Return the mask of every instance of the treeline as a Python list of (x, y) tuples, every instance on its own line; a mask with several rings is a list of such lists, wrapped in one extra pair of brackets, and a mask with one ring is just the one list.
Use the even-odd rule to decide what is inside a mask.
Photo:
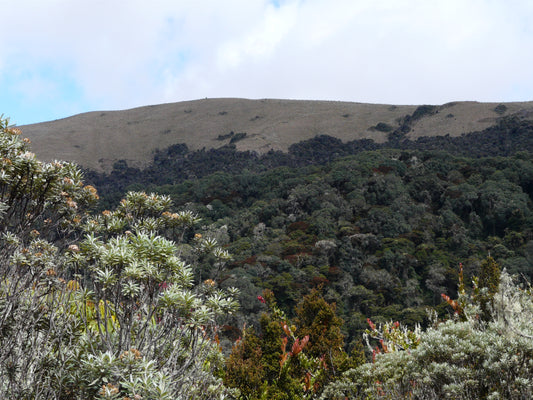
[(323, 135), (292, 145), (286, 153), (279, 151), (270, 151), (262, 155), (248, 151), (237, 151), (235, 145), (231, 144), (215, 149), (190, 151), (185, 143), (177, 144), (156, 152), (152, 164), (146, 169), (131, 168), (125, 160), (117, 161), (109, 174), (103, 174), (85, 170), (86, 179), (98, 187), (103, 197), (102, 205), (109, 207), (116, 204), (128, 186), (136, 183), (138, 188), (144, 188), (148, 185), (176, 184), (191, 179), (201, 178), (220, 171), (237, 174), (244, 170), (256, 173), (283, 166), (294, 168), (310, 165), (323, 165), (338, 158), (357, 154), (364, 151), (388, 149), (417, 150), (437, 150), (470, 157), (509, 156), (521, 151), (533, 152), (533, 122), (515, 116), (500, 118), (497, 124), (483, 131), (464, 134), (458, 137), (443, 136), (421, 137), (413, 141), (406, 138), (412, 122), (428, 111), (422, 105), (410, 116), (405, 117), (399, 128), (389, 133), (389, 140), (384, 143), (377, 143), (370, 139), (356, 140), (344, 143), (339, 139), (327, 135)]

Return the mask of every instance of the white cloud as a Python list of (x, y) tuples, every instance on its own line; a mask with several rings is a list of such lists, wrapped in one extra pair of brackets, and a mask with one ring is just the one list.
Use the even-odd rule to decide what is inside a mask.
[(290, 31), (296, 22), (297, 12), (296, 4), (289, 4), (278, 7), (267, 6), (263, 17), (258, 26), (251, 31), (234, 40), (224, 43), (219, 47), (217, 57), (217, 66), (223, 70), (227, 68), (234, 68), (245, 61), (250, 61), (255, 63), (260, 62), (273, 56), (278, 46)]
[(3, 4), (3, 17), (11, 22), (0, 25), (0, 81), (8, 79), (16, 87), (18, 75), (39, 77), (40, 81), (22, 80), (18, 87), (21, 97), (46, 98), (44, 92), (56, 90), (58, 99), (67, 84), (58, 82), (59, 76), (40, 74), (41, 65), (63, 72), (68, 81), (76, 85), (81, 104), (97, 109), (124, 108), (145, 104), (209, 97), (249, 97), (308, 98), (390, 103), (439, 103), (455, 100), (506, 101), (531, 99), (531, 93), (523, 88), (532, 88), (533, 46), (533, 3), (528, 0), (452, 0), (438, 2), (423, 0), (230, 0), (223, 2), (213, 0), (131, 1), (22, 0)]

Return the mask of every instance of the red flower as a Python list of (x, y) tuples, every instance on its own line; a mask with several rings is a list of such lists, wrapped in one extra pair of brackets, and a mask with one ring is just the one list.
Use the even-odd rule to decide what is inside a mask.
[(261, 303), (266, 303), (265, 299), (260, 295), (258, 295), (257, 298)]

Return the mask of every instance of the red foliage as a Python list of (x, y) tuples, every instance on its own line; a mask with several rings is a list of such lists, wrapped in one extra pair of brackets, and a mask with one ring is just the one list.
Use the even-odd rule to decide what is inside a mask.
[(287, 226), (286, 231), (287, 229), (287, 233), (289, 233), (298, 230), (305, 232), (309, 229), (310, 225), (306, 222), (302, 221), (296, 221)]
[(313, 287), (318, 287), (325, 286), (329, 284), (329, 280), (326, 278), (322, 276), (316, 276), (312, 278), (310, 284)]
[(441, 294), (442, 298), (454, 309), (454, 313), (459, 316), (462, 312), (463, 311), (461, 306), (457, 301), (453, 300), (448, 296), (444, 294)]
[(291, 352), (293, 356), (295, 356), (300, 353), (307, 344), (309, 341), (309, 335), (307, 335), (300, 341), (299, 337), (298, 339), (297, 337), (294, 343), (293, 342), (292, 350)]
[(257, 260), (257, 256), (255, 255), (250, 257), (249, 257), (242, 261), (243, 264), (255, 265)]
[(374, 168), (373, 167), (373, 172), (384, 174), (386, 174), (392, 171), (393, 169), (392, 167), (383, 165), (378, 166), (380, 167)]
[(339, 279), (340, 276), (342, 272), (339, 267), (334, 266), (330, 266), (328, 271), (328, 275), (331, 280), (334, 280)]
[(301, 252), (299, 252), (295, 254), (290, 254), (283, 257), (283, 259), (287, 260), (289, 262), (293, 265), (296, 265), (300, 259), (304, 256), (308, 256), (312, 253)]

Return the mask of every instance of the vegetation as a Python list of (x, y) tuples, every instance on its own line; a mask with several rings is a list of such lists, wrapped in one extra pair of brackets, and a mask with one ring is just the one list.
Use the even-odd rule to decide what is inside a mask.
[[(388, 337), (387, 342), (381, 341), (382, 353), (375, 356), (372, 362), (346, 372), (342, 378), (330, 384), (323, 392), (321, 399), (369, 398), (376, 399), (394, 398), (399, 399), (440, 399), (445, 398), (468, 399), (517, 399), (530, 398), (533, 393), (533, 349), (531, 320), (533, 308), (533, 299), (531, 288), (520, 288), (507, 273), (503, 272), (487, 319), (479, 319), (484, 304), (476, 297), (489, 287), (474, 287), (473, 293), (465, 292), (462, 279), (458, 301), (449, 300), (456, 312), (455, 316), (447, 321), (432, 320), (432, 326), (420, 334), (415, 346), (408, 348), (395, 346), (404, 335), (392, 335), (388, 327), (377, 330)], [(398, 323), (394, 329), (401, 329)], [(494, 262), (489, 258), (488, 263)]]
[(207, 257), (220, 270), (230, 257), (211, 237), (194, 236), (188, 240), (188, 231), (198, 220), (192, 212), (169, 212), (171, 201), (165, 196), (130, 192), (114, 211), (105, 211), (96, 217), (84, 210), (97, 199), (96, 189), (82, 184), (80, 172), (74, 165), (60, 162), (41, 163), (27, 149), (27, 143), (19, 138), (20, 132), (3, 120), (0, 129), (0, 228), (0, 392), (3, 398), (18, 399), (131, 399), (222, 398), (227, 395), (217, 372), (224, 363), (217, 340), (220, 318), (236, 311), (235, 289), (221, 290), (213, 279), (197, 284), (191, 267), (184, 260), (185, 247), (198, 258)]
[(316, 289), (312, 291), (300, 301), (296, 309), (296, 317), (292, 322), (277, 305), (272, 292), (267, 289), (257, 299), (267, 306), (267, 312), (263, 313), (260, 320), (260, 335), (252, 328), (248, 328), (243, 331), (243, 337), (238, 339), (226, 363), (225, 383), (229, 386), (239, 389), (239, 398), (248, 399), (293, 399), (297, 398), (308, 399), (316, 398), (327, 383), (332, 382), (343, 372), (350, 368), (364, 363), (364, 353), (359, 349), (350, 358), (343, 349), (344, 339), (340, 331), (342, 320), (336, 316), (334, 304), (328, 304)]
[[(323, 164), (313, 164), (313, 154), (322, 161), (329, 146), (330, 154), (346, 145), (318, 137), (312, 147), (299, 153), (309, 155), (307, 166), (303, 160), (298, 168), (258, 166), (260, 171), (244, 168), (236, 172), (222, 170), (197, 179), (179, 181), (175, 173), (160, 171), (160, 181), (177, 180), (174, 184), (147, 184), (149, 189), (170, 196), (177, 205), (191, 207), (203, 218), (205, 233), (215, 234), (235, 258), (220, 277), (222, 285), (238, 286), (241, 290), (240, 299), (247, 324), (258, 326), (261, 310), (254, 298), (265, 289), (272, 290), (281, 308), (292, 318), (298, 300), (322, 284), (325, 300), (336, 303), (339, 316), (345, 321), (342, 331), (351, 347), (357, 343), (365, 329), (367, 317), (381, 323), (391, 320), (405, 321), (412, 327), (415, 323), (428, 324), (425, 307), (434, 306), (444, 316), (440, 294), (456, 295), (457, 265), (462, 261), (468, 280), (478, 273), (488, 253), (511, 273), (532, 277), (533, 247), (532, 234), (533, 164), (529, 153), (519, 152), (512, 156), (472, 158), (440, 151), (387, 149), (361, 152), (353, 156), (339, 157)], [(245, 154), (226, 149), (232, 161), (225, 164), (231, 169)], [(224, 163), (222, 152), (218, 161), (214, 154), (206, 152), (211, 158), (204, 163)], [(197, 156), (181, 154), (175, 158), (169, 157), (169, 165), (182, 156), (187, 160)], [(129, 190), (142, 189), (138, 183), (124, 187)], [(211, 272), (205, 265), (201, 277), (207, 278)], [(232, 326), (241, 326), (245, 318), (239, 318)]]
[[(217, 150), (191, 152), (182, 144), (157, 153), (151, 168), (140, 172), (121, 161), (110, 176), (87, 173), (93, 186), (84, 184), (79, 168), (64, 162), (43, 163), (36, 160), (18, 131), (3, 120), (0, 129), (0, 386), (2, 397), (17, 399), (153, 399), (196, 398), (200, 399), (489, 398), (530, 398), (532, 393), (532, 291), (526, 282), (533, 277), (533, 161), (531, 157), (531, 122), (504, 117), (498, 126), (485, 131), (483, 146), (463, 148), (481, 136), (407, 140), (408, 118), (385, 146), (369, 141), (344, 143), (324, 135), (292, 147), (289, 155), (274, 152), (261, 156), (226, 146)], [(436, 110), (422, 106), (411, 117), (417, 119)]]
[[(104, 204), (108, 207), (112, 204), (117, 204), (129, 186), (136, 185), (140, 187), (168, 185), (175, 185), (191, 180), (207, 177), (217, 172), (223, 172), (233, 176), (238, 175), (244, 170), (252, 174), (260, 173), (279, 167), (299, 168), (311, 165), (322, 165), (330, 163), (341, 158), (360, 154), (360, 152), (391, 149), (424, 152), (424, 157), (431, 157), (427, 151), (447, 152), (458, 157), (507, 157), (522, 152), (533, 152), (533, 122), (514, 116), (500, 118), (497, 124), (481, 132), (473, 132), (457, 137), (443, 136), (421, 137), (413, 141), (407, 140), (405, 135), (411, 130), (411, 122), (435, 111), (431, 106), (421, 106), (411, 115), (406, 115), (397, 129), (389, 132), (389, 141), (379, 144), (369, 139), (357, 140), (345, 143), (339, 139), (324, 135), (292, 145), (287, 153), (272, 151), (262, 155), (249, 151), (239, 152), (233, 142), (217, 149), (190, 151), (185, 143), (172, 145), (166, 149), (156, 151), (152, 165), (143, 170), (131, 167), (123, 160), (115, 163), (113, 171), (109, 174), (102, 174), (91, 171), (86, 171), (87, 180), (97, 186), (102, 194)], [(219, 140), (245, 136), (231, 132), (220, 136)], [(380, 130), (393, 128), (378, 124), (375, 128)]]

